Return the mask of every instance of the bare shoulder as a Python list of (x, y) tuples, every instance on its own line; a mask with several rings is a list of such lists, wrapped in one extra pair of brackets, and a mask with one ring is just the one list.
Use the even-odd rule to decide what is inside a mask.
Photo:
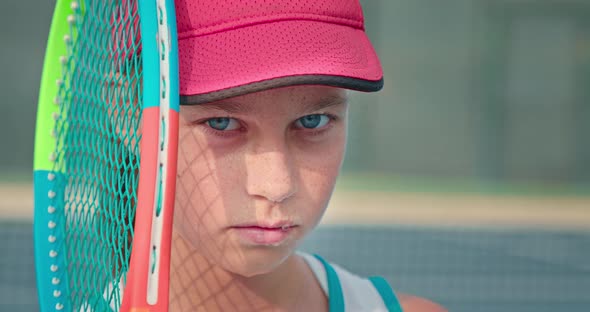
[(448, 312), (448, 310), (441, 306), (427, 299), (407, 294), (401, 294), (401, 293), (397, 295), (401, 305), (404, 312)]

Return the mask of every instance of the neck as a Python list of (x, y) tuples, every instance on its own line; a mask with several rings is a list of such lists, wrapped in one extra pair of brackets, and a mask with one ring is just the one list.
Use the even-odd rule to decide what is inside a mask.
[(299, 298), (305, 289), (308, 268), (302, 259), (296, 255), (292, 255), (273, 271), (269, 273), (246, 277), (231, 272), (210, 261), (196, 251), (177, 233), (173, 233), (171, 256), (170, 291), (170, 311), (195, 311), (199, 310), (210, 311), (261, 311), (265, 310), (280, 311), (292, 311)]

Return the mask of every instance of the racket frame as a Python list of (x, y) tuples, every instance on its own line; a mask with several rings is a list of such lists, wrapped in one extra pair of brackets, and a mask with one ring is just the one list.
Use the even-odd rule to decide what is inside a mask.
[(143, 109), (140, 178), (137, 193), (146, 195), (138, 198), (131, 258), (121, 311), (142, 312), (146, 311), (159, 312), (168, 311), (169, 290), (170, 254), (177, 163), (179, 102), (177, 36), (175, 8), (173, 0), (139, 0), (140, 26), (142, 35), (143, 89)]
[[(138, 197), (130, 270), (127, 274), (123, 304), (120, 311), (168, 311), (169, 264), (176, 175), (179, 111), (177, 38), (174, 0), (138, 0), (142, 43), (143, 91), (141, 158)], [(35, 139), (34, 174), (34, 235), (35, 267), (40, 311), (70, 311), (74, 309), (67, 301), (68, 287), (65, 264), (65, 248), (59, 234), (65, 232), (65, 219), (63, 215), (63, 191), (57, 188), (64, 176), (54, 164), (57, 141), (54, 128), (59, 117), (59, 100), (57, 96), (63, 74), (62, 69), (68, 46), (72, 40), (70, 24), (75, 10), (80, 9), (76, 1), (58, 0), (55, 7), (45, 55), (38, 106)]]
[(68, 311), (72, 310), (66, 299), (68, 293), (68, 281), (65, 263), (65, 251), (61, 234), (65, 229), (65, 219), (59, 210), (63, 205), (63, 193), (58, 186), (62, 184), (63, 174), (60, 169), (55, 167), (57, 138), (55, 132), (55, 125), (59, 118), (60, 100), (57, 96), (62, 83), (63, 67), (68, 48), (71, 48), (72, 37), (70, 31), (70, 23), (74, 22), (74, 11), (78, 8), (69, 1), (63, 0), (58, 0), (54, 9), (45, 55), (39, 95), (35, 134), (33, 174), (34, 202), (33, 234), (36, 281), (40, 311)]

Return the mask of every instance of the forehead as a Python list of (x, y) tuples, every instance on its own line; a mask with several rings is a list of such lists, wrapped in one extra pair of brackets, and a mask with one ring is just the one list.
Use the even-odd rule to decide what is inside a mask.
[(347, 91), (341, 88), (322, 86), (313, 86), (294, 86), (267, 90), (235, 97), (214, 102), (204, 104), (185, 106), (181, 106), (181, 112), (193, 112), (217, 110), (226, 112), (232, 114), (250, 114), (254, 113), (258, 115), (265, 113), (286, 113), (291, 112), (296, 113), (311, 112), (328, 107), (347, 103)]

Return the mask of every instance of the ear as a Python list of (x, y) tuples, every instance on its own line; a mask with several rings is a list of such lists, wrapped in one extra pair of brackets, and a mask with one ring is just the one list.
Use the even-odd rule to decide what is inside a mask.
[(419, 297), (406, 294), (397, 294), (401, 305), (404, 312), (448, 312), (448, 310), (441, 306), (427, 299)]

